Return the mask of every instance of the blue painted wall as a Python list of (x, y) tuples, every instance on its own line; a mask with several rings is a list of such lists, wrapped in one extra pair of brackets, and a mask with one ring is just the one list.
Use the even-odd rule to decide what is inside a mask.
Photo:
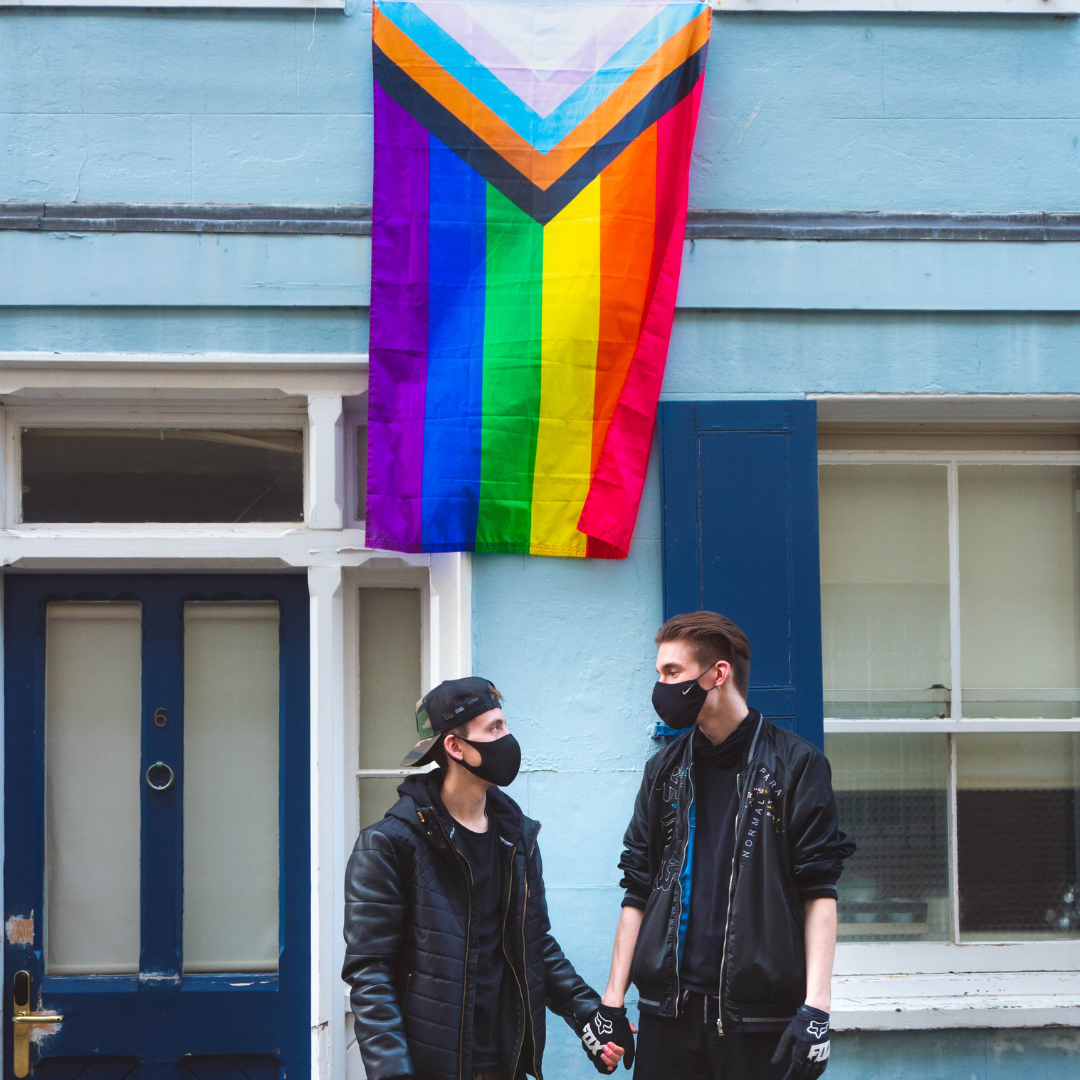
[[(1039, 17), (728, 14), (717, 16), (691, 178), (691, 203), (698, 207), (998, 211), (1080, 210), (1080, 21)], [(0, 199), (157, 202), (368, 203), (371, 183), (370, 15), (352, 0), (344, 14), (0, 9)], [(474, 666), (507, 693), (509, 714), (525, 748), (527, 769), (513, 791), (544, 826), (541, 836), (554, 930), (585, 976), (602, 985), (620, 898), (615, 860), (649, 740), (652, 636), (661, 618), (658, 484), (653, 460), (631, 558), (616, 563), (487, 555), (474, 560)], [(783, 290), (775, 270), (791, 257), (768, 246), (747, 244), (701, 257), (687, 282), (699, 308), (677, 316), (664, 394), (684, 398), (870, 391), (1079, 392), (1075, 347), (1080, 322), (1069, 248), (1039, 262), (1026, 302), (1007, 287), (991, 300), (968, 284), (962, 261), (981, 268), (990, 249), (951, 250), (932, 287), (897, 293), (891, 245), (872, 246), (858, 274), (840, 265), (838, 293)], [(134, 277), (127, 250), (165, 265), (168, 237), (108, 246), (90, 276), (105, 292), (82, 299), (61, 255), (37, 267), (50, 292), (28, 299), (19, 293), (26, 280), (26, 245), (0, 245), (0, 350), (355, 352), (366, 349), (365, 268), (347, 245), (335, 245), (335, 264), (311, 257), (318, 240), (287, 239), (338, 291), (296, 286), (287, 298), (263, 288), (286, 240), (246, 266), (247, 293), (230, 276), (216, 293), (203, 277), (159, 292), (123, 293)], [(998, 1080), (1026, 1074), (1065, 1080), (1080, 1065), (1080, 1035), (1070, 1031), (994, 1032), (962, 1031), (838, 1036), (830, 1077), (870, 1080)], [(554, 1022), (546, 1072), (558, 1080), (594, 1076), (567, 1028)], [(900, 255), (928, 274), (932, 247), (915, 244)], [(844, 274), (866, 292), (859, 312), (843, 286)], [(793, 284), (817, 284), (813, 263), (802, 263)], [(50, 253), (92, 243), (49, 241)]]

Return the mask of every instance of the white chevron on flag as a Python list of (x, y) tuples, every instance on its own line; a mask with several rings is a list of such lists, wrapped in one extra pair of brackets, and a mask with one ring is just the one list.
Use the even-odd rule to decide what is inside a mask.
[(667, 5), (662, 3), (631, 3), (597, 0), (537, 5), (500, 2), (471, 2), (462, 4), (440, 0), (416, 0), (416, 6), (540, 116), (546, 117), (599, 70)]

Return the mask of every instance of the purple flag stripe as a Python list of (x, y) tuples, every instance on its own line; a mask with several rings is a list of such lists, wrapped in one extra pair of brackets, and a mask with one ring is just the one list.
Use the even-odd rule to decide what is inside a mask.
[(428, 364), (429, 136), (427, 130), (375, 84), (375, 165), (373, 203), (371, 314), (369, 360), (367, 546), (417, 552), (422, 550), (421, 524), (425, 409)]

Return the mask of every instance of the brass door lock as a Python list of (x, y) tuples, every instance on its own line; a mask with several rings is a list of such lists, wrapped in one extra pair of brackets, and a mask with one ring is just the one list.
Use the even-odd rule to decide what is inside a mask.
[(13, 1011), (13, 1071), (16, 1078), (25, 1078), (31, 1073), (29, 1052), (31, 1028), (37, 1025), (54, 1024), (63, 1021), (63, 1015), (30, 1012), (31, 986), (30, 974), (25, 969), (14, 974)]

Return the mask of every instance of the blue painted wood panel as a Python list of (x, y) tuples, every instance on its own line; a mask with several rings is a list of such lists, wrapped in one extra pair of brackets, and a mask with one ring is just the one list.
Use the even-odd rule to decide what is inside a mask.
[(734, 620), (748, 635), (752, 651), (749, 701), (769, 718), (792, 727), (797, 733), (822, 747), (823, 723), (818, 535), (816, 408), (812, 401), (757, 401), (663, 402), (660, 408), (661, 479), (663, 507), (664, 617), (700, 609), (715, 610)]
[[(704, 239), (685, 243), (678, 308), (736, 310), (994, 311), (1049, 312), (1080, 311), (1080, 242), (846, 241), (842, 242)], [(0, 230), (0, 307), (77, 306), (232, 307), (365, 307), (370, 301), (370, 237), (356, 236), (18, 232)]]
[[(26, 944), (5, 944), (5, 972), (25, 969), (32, 975), (33, 1003), (62, 1014), (65, 1021), (39, 1044), (44, 1075), (62, 1080), (68, 1071), (93, 1063), (102, 1080), (121, 1080), (137, 1064), (141, 1076), (169, 1080), (233, 1076), (306, 1078), (310, 1069), (310, 966), (308, 589), (303, 576), (9, 576), (5, 579), (5, 902), (6, 916), (34, 913), (34, 941)], [(173, 767), (176, 781), (166, 793), (142, 790), (140, 970), (138, 976), (48, 976), (44, 971), (44, 697), (46, 605), (53, 600), (139, 600), (143, 610), (142, 772), (159, 759)], [(281, 890), (278, 973), (262, 975), (182, 975), (183, 808), (183, 608), (187, 600), (275, 600), (280, 607), (280, 812)], [(5, 1078), (11, 1076), (11, 1033), (4, 1025)], [(167, 709), (167, 727), (154, 725), (154, 711)], [(5, 1015), (10, 1015), (11, 978), (4, 986)]]

